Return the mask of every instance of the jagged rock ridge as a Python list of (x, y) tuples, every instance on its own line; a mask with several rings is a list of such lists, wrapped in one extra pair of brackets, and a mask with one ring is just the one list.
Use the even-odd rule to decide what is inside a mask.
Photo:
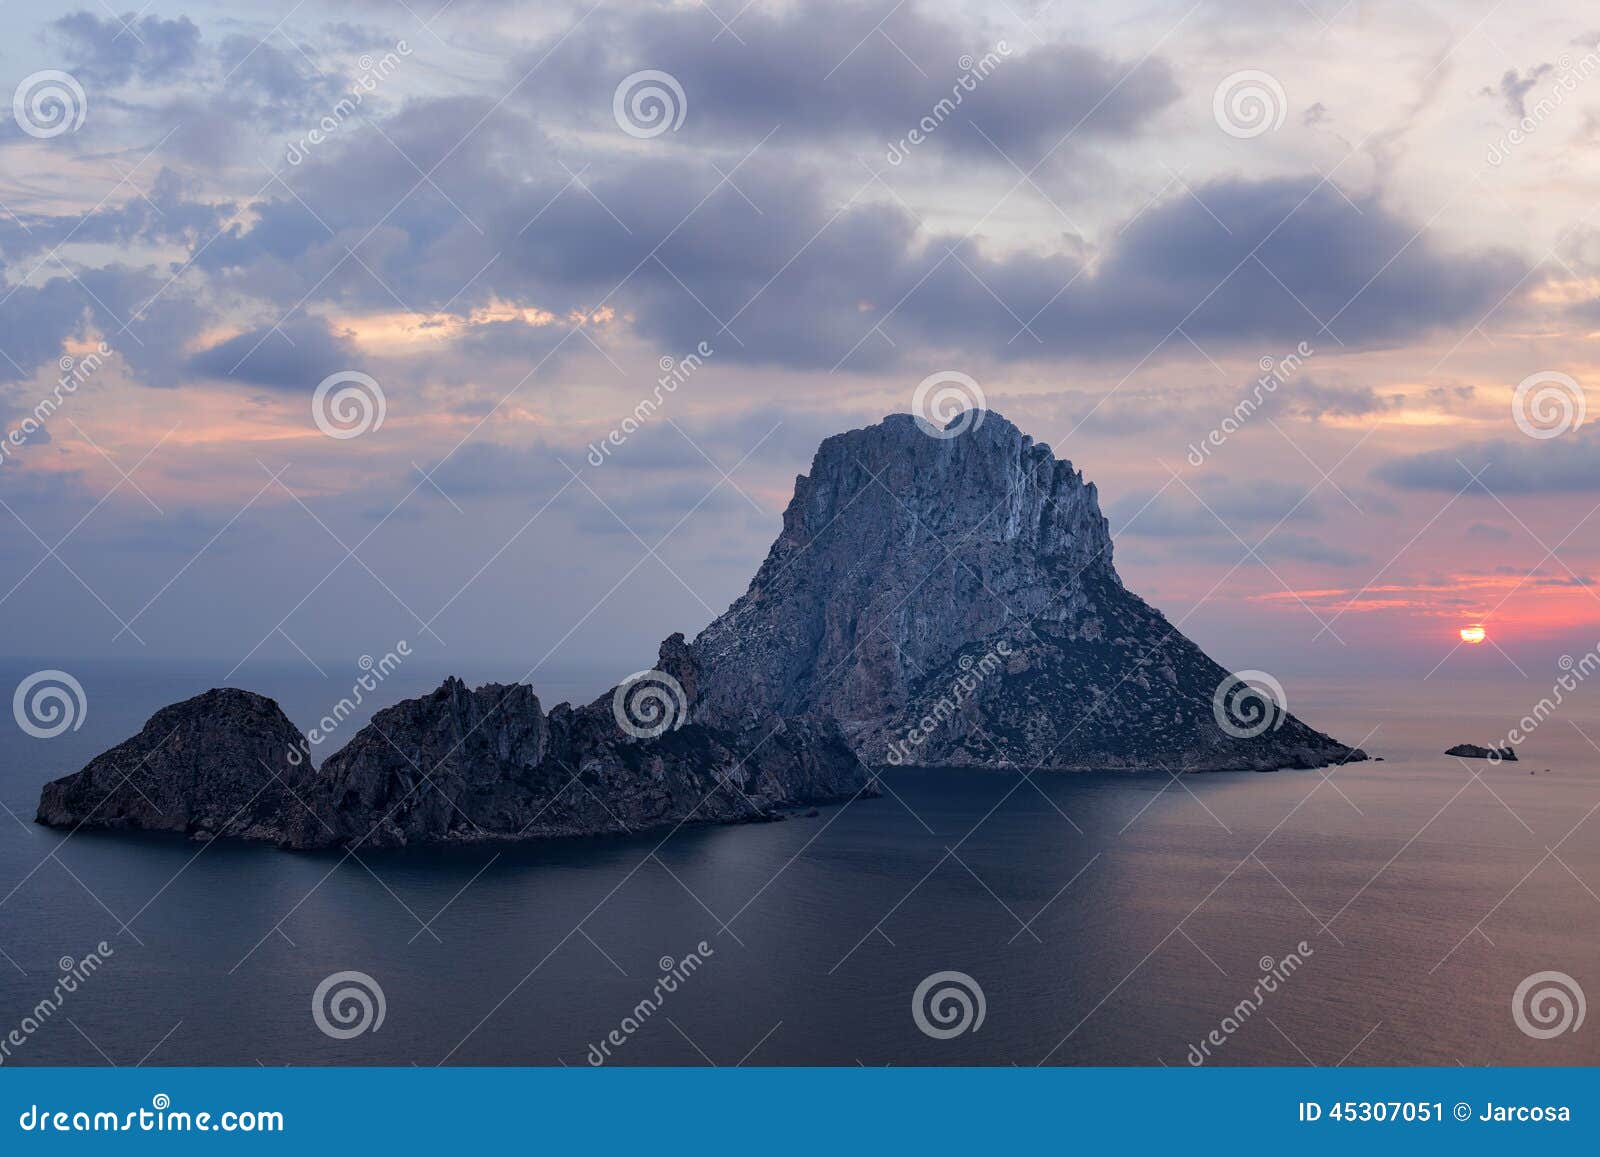
[[(610, 692), (582, 708), (561, 704), (546, 714), (530, 686), (487, 684), (474, 690), (452, 677), (434, 692), (381, 710), (317, 771), (304, 756), (304, 740), (274, 701), (241, 689), (217, 689), (160, 710), (139, 734), (43, 790), (37, 819), (50, 825), (153, 830), (273, 841), (299, 850), (343, 846), (366, 849), (443, 842), (631, 833), (685, 822), (738, 822), (773, 818), (785, 808), (876, 794), (858, 760), (830, 721), (762, 718), (727, 728), (687, 722), (643, 739), (619, 727)], [(679, 634), (663, 644), (659, 668), (687, 687), (697, 679)]]
[(1146, 602), (1125, 589), (1113, 566), (1111, 537), (1092, 482), (995, 412), (959, 417), (946, 431), (932, 431), (907, 414), (824, 440), (808, 475), (798, 477), (781, 532), (746, 593), (691, 644), (701, 674), (694, 718), (723, 725), (769, 712), (833, 717), (867, 763), (1058, 768), (1169, 767), (1172, 771), (1317, 765), (1365, 757), (1280, 710), (1267, 710), (1258, 735), (1220, 726), (1213, 703), (1228, 674)]

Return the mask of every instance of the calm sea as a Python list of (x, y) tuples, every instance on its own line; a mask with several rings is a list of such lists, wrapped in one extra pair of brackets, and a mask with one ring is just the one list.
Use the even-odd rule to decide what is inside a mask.
[[(136, 731), (156, 707), (206, 688), (200, 674), (79, 668), (91, 704), (83, 729), (46, 741), (1, 727), (0, 865), (0, 1035), (24, 1027), (5, 1064), (581, 1064), (615, 1030), (609, 1064), (1185, 1064), (1214, 1031), (1210, 1064), (1600, 1064), (1600, 1022), (1544, 1040), (1520, 1029), (1512, 997), (1525, 977), (1557, 970), (1595, 999), (1600, 991), (1600, 755), (1573, 723), (1600, 742), (1596, 697), (1537, 731), (1517, 765), (1466, 764), (1439, 754), (1449, 744), (1499, 735), (1543, 693), (1539, 685), (1291, 687), (1297, 713), (1387, 759), (1318, 773), (1037, 777), (946, 771), (892, 773), (885, 796), (769, 825), (689, 828), (635, 838), (434, 852), (303, 855), (258, 846), (50, 831), (30, 823), (40, 786)], [(382, 1025), (345, 1040), (324, 1034), (312, 1013), (318, 982), (344, 971), (364, 972), (384, 994)], [(962, 972), (982, 995), (983, 1022), (946, 1039), (924, 1033), (912, 1008), (918, 984), (939, 972)], [(250, 680), (306, 727), (327, 707), (330, 683), (288, 674)], [(104, 940), (112, 951), (101, 968), (31, 1030), (37, 1004), (53, 994), (63, 957), (80, 960)], [(701, 966), (656, 999), (658, 978), (694, 953)], [(396, 699), (437, 682), (407, 671), (384, 688)], [(9, 689), (33, 667), (0, 670)]]

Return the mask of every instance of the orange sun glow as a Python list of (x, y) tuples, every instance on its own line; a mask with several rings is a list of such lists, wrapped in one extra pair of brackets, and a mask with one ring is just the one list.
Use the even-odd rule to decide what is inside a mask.
[(1460, 628), (1459, 634), (1462, 642), (1466, 644), (1482, 644), (1486, 639), (1486, 631), (1482, 625), (1473, 625)]

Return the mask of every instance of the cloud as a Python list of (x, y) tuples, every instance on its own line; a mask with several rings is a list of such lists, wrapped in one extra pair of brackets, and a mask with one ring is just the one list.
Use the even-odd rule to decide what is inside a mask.
[(1253, 546), (1261, 531), (1285, 522), (1320, 522), (1324, 516), (1323, 504), (1314, 496), (1306, 498), (1287, 487), (1262, 485), (1256, 482), (1208, 479), (1189, 484), (1193, 493), (1178, 481), (1158, 493), (1131, 493), (1111, 505), (1106, 512), (1114, 532), (1161, 538), (1221, 538), (1236, 543), (1235, 533)]
[(1405, 399), (1402, 394), (1379, 395), (1372, 387), (1357, 387), (1320, 384), (1313, 380), (1304, 380), (1283, 388), (1289, 411), (1314, 420), (1329, 416), (1343, 417), (1362, 416), (1403, 408)]
[(1482, 95), (1501, 97), (1508, 113), (1518, 121), (1527, 116), (1525, 102), (1526, 94), (1535, 87), (1541, 77), (1553, 71), (1554, 66), (1546, 62), (1531, 68), (1525, 76), (1521, 75), (1518, 69), (1508, 69), (1503, 75), (1497, 88), (1486, 86), (1480, 91)]
[(1126, 62), (1077, 44), (993, 40), (905, 6), (821, 0), (809, 4), (749, 8), (741, 13), (734, 34), (726, 35), (697, 8), (661, 6), (597, 13), (568, 35), (539, 44), (511, 66), (511, 76), (529, 78), (519, 91), (525, 104), (548, 122), (591, 124), (611, 131), (613, 93), (625, 76), (647, 69), (668, 73), (682, 86), (687, 107), (683, 127), (673, 136), (687, 145), (739, 141), (746, 149), (781, 124), (783, 142), (855, 140), (877, 158), (928, 117), (939, 123), (927, 146), (1006, 164), (1001, 152), (1028, 168), (1070, 134), (1069, 148), (1091, 138), (1130, 135), (1180, 95), (1170, 68), (1158, 57)]
[[(1453, 252), (1370, 196), (1353, 202), (1314, 178), (1228, 179), (1194, 185), (1139, 210), (1096, 252), (1077, 242), (1055, 250), (992, 252), (981, 240), (930, 232), (903, 207), (881, 201), (839, 202), (827, 169), (793, 150), (762, 151), (738, 168), (736, 190), (722, 178), (740, 158), (709, 159), (669, 147), (565, 159), (526, 116), (485, 100), (461, 97), (413, 101), (383, 122), (385, 132), (337, 135), (283, 177), (294, 189), (247, 205), (250, 224), (232, 223), (196, 260), (220, 287), (286, 309), (311, 295), (375, 309), (451, 309), (459, 316), (499, 300), (567, 319), (604, 306), (626, 316), (638, 335), (674, 351), (711, 339), (720, 360), (805, 369), (880, 370), (897, 363), (908, 348), (1008, 359), (1146, 356), (1181, 332), (1208, 349), (1282, 350), (1308, 338), (1324, 345), (1314, 314), (1353, 349), (1392, 345), (1484, 313), (1518, 283), (1523, 263), (1497, 251)], [(556, 340), (566, 325), (529, 335), (516, 323), (505, 347)], [(1328, 394), (1324, 412), (1377, 400)]]
[(330, 373), (358, 367), (359, 357), (347, 336), (335, 332), (320, 318), (297, 318), (279, 325), (251, 329), (211, 346), (190, 358), (186, 368), (192, 373), (209, 378), (234, 381), (280, 389), (310, 391)]
[(1457, 492), (1468, 485), (1473, 474), (1484, 468), (1480, 483), (1469, 487), (1468, 493), (1534, 494), (1600, 491), (1600, 438), (1592, 425), (1554, 438), (1482, 441), (1398, 458), (1377, 467), (1373, 474), (1380, 479), (1402, 489)]
[(1319, 564), (1338, 567), (1352, 566), (1372, 561), (1366, 552), (1348, 549), (1312, 536), (1287, 532), (1275, 533), (1257, 552), (1270, 562), (1278, 559)]
[(201, 30), (185, 16), (169, 21), (153, 15), (102, 18), (82, 9), (54, 20), (49, 28), (70, 54), (71, 70), (81, 81), (120, 86), (134, 79), (153, 84), (176, 79), (195, 63)]

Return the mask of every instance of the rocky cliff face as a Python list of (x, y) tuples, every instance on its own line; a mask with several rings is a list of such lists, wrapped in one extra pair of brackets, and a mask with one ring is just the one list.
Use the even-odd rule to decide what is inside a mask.
[[(613, 692), (582, 708), (561, 704), (547, 714), (526, 685), (488, 684), (473, 690), (453, 677), (431, 694), (383, 709), (316, 772), (303, 755), (305, 742), (275, 702), (243, 690), (214, 690), (158, 712), (138, 735), (43, 790), (37, 820), (48, 825), (138, 829), (267, 840), (300, 850), (344, 846), (373, 848), (444, 842), (628, 833), (684, 822), (734, 822), (772, 818), (783, 808), (873, 794), (864, 769), (831, 721), (754, 718), (727, 728), (686, 722), (676, 706), (658, 735), (640, 735), (621, 726)], [(697, 677), (681, 634), (663, 644), (660, 668), (690, 687)]]
[(864, 769), (833, 724), (762, 717), (735, 728), (679, 722), (653, 737), (636, 737), (618, 726), (614, 691), (581, 708), (560, 704), (546, 715), (529, 686), (490, 684), (471, 690), (453, 677), (432, 694), (384, 709), (321, 767), (310, 802), (280, 836), (286, 844), (304, 848), (340, 845), (379, 847), (435, 842), (631, 833), (683, 822), (736, 822), (771, 818), (783, 808), (871, 794)]
[(44, 786), (36, 818), (42, 823), (57, 826), (220, 834), (273, 840), (296, 805), (294, 795), (306, 791), (309, 763), (295, 761), (305, 740), (274, 701), (244, 690), (215, 689), (158, 711), (137, 735), (95, 758), (83, 770)]
[[(1317, 765), (1362, 756), (1259, 700), (1260, 719), (1229, 717), (1224, 728), (1213, 705), (1229, 674), (1122, 584), (1113, 567), (1111, 539), (1093, 483), (992, 411), (958, 436), (938, 436), (905, 414), (824, 441), (785, 513), (782, 531), (745, 595), (695, 639), (692, 648), (701, 673), (694, 718), (724, 724), (769, 712), (834, 718), (867, 763), (1064, 768), (1170, 767), (1172, 771)], [(1249, 716), (1251, 704), (1225, 692), (1226, 707)]]

